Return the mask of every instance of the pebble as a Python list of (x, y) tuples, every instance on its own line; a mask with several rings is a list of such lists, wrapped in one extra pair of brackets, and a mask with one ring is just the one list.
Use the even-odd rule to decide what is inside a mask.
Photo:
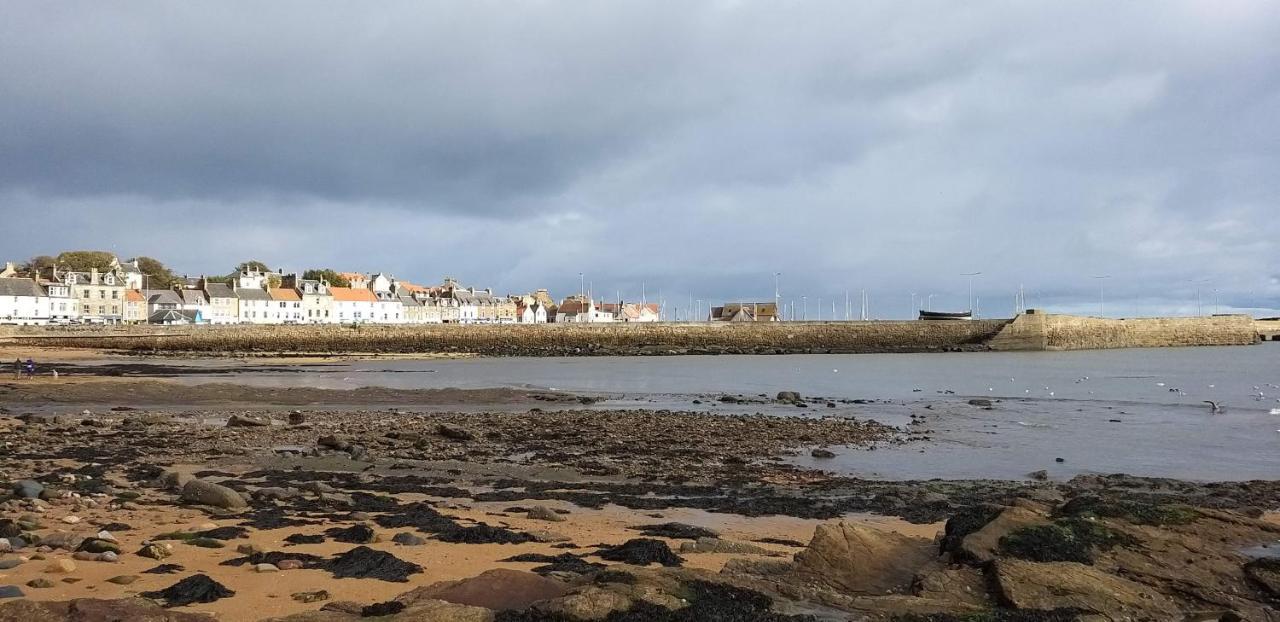
[(294, 559), (283, 559), (276, 565), (278, 569), (283, 571), (288, 570), (296, 570), (300, 569), (304, 566), (301, 561)]
[(70, 515), (63, 518), (62, 521), (67, 524), (76, 524), (81, 522), (81, 517)]
[(261, 563), (254, 566), (255, 572), (264, 573), (277, 572), (281, 569), (275, 565), (267, 563)]
[(48, 579), (44, 578), (36, 578), (26, 583), (27, 587), (38, 588), (50, 588), (55, 587), (56, 584)]
[(6, 585), (0, 585), (0, 599), (7, 598), (20, 598), (24, 596), (23, 591), (18, 586)]
[(530, 519), (554, 522), (564, 522), (565, 518), (546, 506), (539, 505), (533, 507), (528, 510), (527, 515)]
[(293, 600), (304, 603), (310, 603), (329, 600), (330, 594), (324, 590), (316, 590), (318, 591), (302, 592), (295, 593), (291, 595)]
[(426, 539), (423, 538), (411, 533), (405, 532), (395, 534), (391, 539), (395, 543), (406, 546), (420, 546), (426, 544)]
[(8, 570), (16, 567), (22, 564), (23, 560), (19, 558), (11, 558), (7, 559), (0, 559), (0, 570)]
[(13, 550), (12, 544), (8, 538), (0, 538), (0, 553), (9, 552)]
[(45, 489), (43, 485), (33, 480), (22, 480), (15, 484), (13, 490), (15, 495), (21, 498), (31, 499), (38, 498)]
[(77, 567), (75, 563), (69, 559), (60, 559), (52, 562), (46, 568), (46, 572), (55, 573), (67, 573), (74, 572)]
[(171, 553), (166, 547), (156, 544), (150, 544), (141, 548), (137, 554), (140, 556), (157, 560), (161, 560), (169, 557)]
[(120, 575), (106, 579), (107, 582), (119, 585), (130, 585), (140, 578), (136, 575)]

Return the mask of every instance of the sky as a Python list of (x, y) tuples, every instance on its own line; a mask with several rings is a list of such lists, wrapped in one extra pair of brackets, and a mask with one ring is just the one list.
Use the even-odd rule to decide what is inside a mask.
[(981, 315), (1009, 316), (1020, 286), (1030, 307), (1109, 316), (1237, 312), (1280, 316), (1280, 2), (1242, 0), (1130, 2), (707, 1), (223, 2), (0, 2), (0, 261), (86, 248), (157, 257), (182, 274), (223, 274), (250, 258), (291, 271), (319, 267), (390, 274), (427, 285), (450, 277), (508, 294), (545, 287), (560, 298), (586, 284), (597, 298), (664, 301), (670, 318), (716, 300), (773, 300), (776, 274), (781, 299), (809, 305), (808, 318), (844, 316), (846, 292), (856, 315), (865, 289), (873, 317), (904, 317), (925, 297), (937, 311), (968, 308), (969, 272)]

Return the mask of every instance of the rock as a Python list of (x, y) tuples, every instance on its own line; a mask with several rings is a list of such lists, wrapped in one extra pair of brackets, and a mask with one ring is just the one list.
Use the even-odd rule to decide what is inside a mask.
[(998, 559), (993, 564), (994, 588), (1000, 600), (1017, 609), (1048, 611), (1072, 609), (1085, 614), (1099, 614), (1110, 620), (1137, 619), (1171, 620), (1180, 618), (1179, 608), (1173, 601), (1148, 586), (1112, 575), (1094, 567), (1074, 562), (1059, 562), (1039, 563), (1013, 559)]
[(56, 583), (46, 578), (41, 577), (29, 581), (25, 584), (29, 587), (41, 589), (55, 587)]
[(932, 601), (970, 606), (982, 609), (989, 609), (992, 605), (988, 596), (986, 578), (979, 568), (963, 567), (940, 567), (930, 568), (918, 575), (913, 583), (912, 590), (915, 596)]
[(1032, 472), (1028, 474), (1028, 478), (1039, 481), (1046, 481), (1048, 478), (1048, 472), (1045, 470), (1038, 470)]
[(548, 529), (537, 529), (526, 532), (534, 542), (545, 543), (556, 543), (567, 542), (572, 539), (561, 533)]
[(245, 414), (233, 414), (227, 419), (226, 427), (267, 427), (271, 425), (271, 421), (269, 417), (262, 415), (243, 413)]
[(799, 392), (791, 391), (781, 391), (776, 394), (776, 400), (782, 402), (800, 402), (803, 398)]
[(296, 559), (281, 559), (276, 565), (278, 569), (282, 571), (302, 569), (304, 563)]
[(980, 398), (975, 398), (968, 400), (968, 404), (979, 407), (991, 407), (994, 405), (990, 399)]
[(87, 538), (77, 547), (77, 551), (87, 552), (96, 554), (99, 553), (110, 552), (119, 553), (120, 549), (119, 545), (115, 542), (97, 538)]
[(170, 556), (171, 552), (167, 547), (157, 544), (150, 544), (144, 546), (138, 551), (137, 555), (156, 560), (161, 560)]
[(815, 582), (841, 591), (859, 594), (880, 594), (905, 591), (910, 585), (916, 573), (936, 557), (932, 541), (843, 521), (820, 524), (807, 548), (795, 555), (797, 573)]
[(22, 564), (23, 560), (19, 558), (10, 558), (6, 559), (0, 559), (0, 570), (8, 570), (16, 567)]
[(46, 567), (45, 571), (51, 573), (62, 573), (62, 574), (74, 572), (78, 566), (70, 559), (60, 559), (52, 562)]
[(694, 542), (686, 542), (681, 545), (680, 552), (685, 553), (712, 553), (754, 555), (773, 555), (771, 551), (752, 544), (721, 539), (703, 537)]
[(539, 520), (553, 522), (562, 522), (567, 519), (546, 506), (538, 505), (529, 509), (527, 513), (527, 517), (534, 520)]
[(194, 503), (227, 509), (241, 509), (247, 507), (247, 503), (241, 495), (234, 490), (222, 485), (194, 478), (183, 487), (181, 496), (183, 500)]
[(109, 583), (120, 585), (130, 585), (135, 582), (140, 578), (138, 575), (118, 575), (105, 580)]
[(303, 483), (300, 487), (302, 490), (318, 494), (326, 494), (336, 492), (336, 489), (332, 486), (326, 483), (319, 481), (310, 481)]
[(967, 561), (979, 563), (986, 563), (996, 558), (1001, 538), (1017, 530), (1032, 526), (1045, 524), (1049, 522), (1046, 516), (1035, 511), (1021, 507), (1011, 507), (1001, 510), (996, 517), (981, 528), (963, 538), (956, 553), (958, 557)]
[(301, 495), (300, 491), (291, 488), (273, 487), (265, 487), (254, 490), (251, 495), (254, 499), (267, 501), (286, 500), (297, 498)]
[(250, 556), (267, 552), (262, 546), (250, 543), (241, 544), (236, 547), (236, 552), (246, 556)]
[(470, 431), (460, 427), (442, 423), (437, 426), (437, 434), (444, 437), (452, 440), (465, 441), (470, 441), (475, 440), (476, 436)]
[(166, 490), (181, 490), (189, 482), (196, 478), (188, 473), (169, 470), (166, 470), (152, 482), (153, 486)]
[(98, 560), (96, 561), (111, 563), (117, 562), (119, 558), (119, 553), (111, 551), (106, 551), (98, 554)]
[(71, 551), (77, 549), (84, 540), (84, 536), (78, 533), (72, 532), (57, 532), (41, 537), (39, 544), (52, 549), (63, 549)]
[(434, 600), (495, 610), (524, 609), (536, 602), (561, 597), (569, 592), (569, 585), (529, 572), (507, 569), (493, 569), (471, 578), (437, 583), (415, 589), (397, 596), (396, 600), (414, 608), (424, 601)]
[(1245, 575), (1267, 591), (1274, 598), (1280, 598), (1280, 559), (1272, 558), (1263, 558), (1250, 561), (1244, 567)]
[(324, 590), (311, 591), (299, 592), (291, 594), (291, 598), (296, 601), (304, 603), (310, 603), (330, 600), (331, 595), (326, 591)]
[(302, 411), (294, 410), (289, 414), (288, 419), (289, 425), (296, 426), (306, 424), (306, 415)]
[(11, 552), (14, 548), (11, 542), (8, 538), (0, 538), (0, 553)]
[(68, 515), (61, 519), (63, 523), (70, 524), (76, 524), (82, 521), (80, 517), (72, 515)]
[(20, 536), (23, 529), (21, 525), (11, 519), (0, 519), (0, 537), (10, 538), (13, 537)]
[(25, 498), (30, 499), (39, 498), (41, 494), (45, 489), (43, 485), (33, 480), (22, 480), (15, 483), (13, 487), (14, 495), (20, 498)]
[(827, 459), (835, 458), (836, 454), (829, 450), (821, 448), (815, 448), (810, 452), (812, 457), (816, 458)]
[(266, 573), (279, 572), (280, 568), (275, 565), (267, 563), (262, 563), (254, 565), (255, 572), (262, 573)]
[[(24, 593), (18, 586), (4, 585), (0, 585), (0, 599), (17, 598), (24, 598)], [(13, 619), (25, 619), (25, 616), (21, 617), (16, 617)], [(0, 616), (3, 616), (3, 611), (0, 611)]]
[(533, 609), (553, 616), (557, 615), (572, 620), (604, 620), (611, 614), (628, 610), (632, 605), (632, 599), (614, 591), (594, 586), (587, 586), (567, 596), (534, 604)]
[(393, 535), (392, 540), (394, 543), (406, 546), (421, 546), (426, 544), (426, 539), (408, 532), (403, 532)]

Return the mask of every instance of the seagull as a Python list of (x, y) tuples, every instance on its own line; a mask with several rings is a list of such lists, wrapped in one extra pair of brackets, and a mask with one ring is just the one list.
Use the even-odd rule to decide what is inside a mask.
[(1215, 401), (1204, 400), (1204, 404), (1205, 403), (1209, 404), (1211, 410), (1211, 414), (1222, 414), (1222, 409)]

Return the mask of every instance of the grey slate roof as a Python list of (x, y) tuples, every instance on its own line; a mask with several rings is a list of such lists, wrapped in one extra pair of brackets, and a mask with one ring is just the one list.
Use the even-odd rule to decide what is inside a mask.
[(218, 283), (208, 282), (205, 288), (208, 298), (237, 298), (237, 295), (231, 286), (225, 283)]
[(183, 304), (182, 297), (176, 292), (172, 290), (143, 290), (143, 295), (146, 297), (149, 304), (168, 304), (179, 305)]
[(43, 297), (47, 295), (43, 287), (31, 279), (21, 278), (0, 278), (0, 296)]
[(236, 288), (235, 292), (238, 298), (242, 300), (259, 301), (272, 301), (271, 297), (265, 289), (251, 288)]
[(179, 292), (185, 304), (206, 304), (206, 299), (203, 291), (188, 289), (184, 289)]

